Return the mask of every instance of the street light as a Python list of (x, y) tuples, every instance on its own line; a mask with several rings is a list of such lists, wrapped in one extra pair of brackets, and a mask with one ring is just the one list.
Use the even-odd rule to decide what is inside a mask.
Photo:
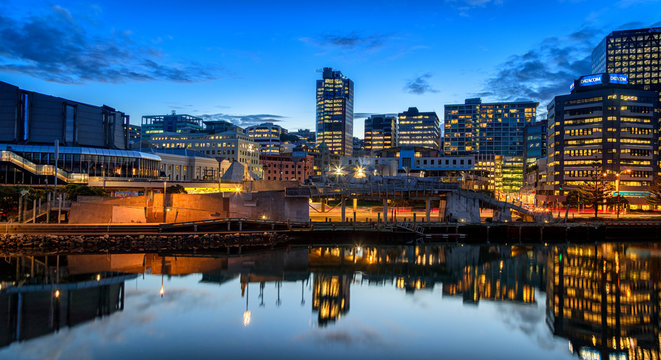
[(617, 208), (617, 219), (619, 219), (620, 209), (620, 194), (619, 189), (620, 179), (620, 175), (625, 173), (627, 174), (631, 174), (632, 170), (631, 169), (628, 169), (621, 171), (618, 173), (616, 173), (616, 189), (615, 191), (617, 195), (616, 194)]

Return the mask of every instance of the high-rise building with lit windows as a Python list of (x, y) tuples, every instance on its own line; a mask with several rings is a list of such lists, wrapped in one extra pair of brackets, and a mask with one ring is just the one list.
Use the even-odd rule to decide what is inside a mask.
[(535, 121), (538, 103), (530, 101), (516, 102), (482, 103), (481, 98), (465, 99), (465, 104), (453, 104), (445, 106), (444, 141), (444, 152), (448, 155), (459, 155), (476, 154), (494, 156), (502, 160), (502, 178), (496, 179), (497, 183), (502, 183), (502, 187), (495, 189), (497, 195), (501, 190), (505, 193), (515, 193), (522, 187), (524, 170), (524, 131), (525, 127)]
[(407, 111), (398, 114), (398, 145), (401, 147), (425, 147), (439, 150), (440, 142), (439, 118), (435, 112), (421, 112), (415, 107), (410, 107)]
[(382, 150), (388, 148), (397, 146), (398, 131), (397, 122), (397, 116), (393, 114), (392, 115), (384, 114), (370, 115), (365, 121), (364, 138), (365, 146), (365, 150), (370, 152)]
[(604, 74), (585, 75), (570, 84), (571, 94), (558, 96), (548, 105), (547, 177), (544, 191), (547, 203), (561, 203), (569, 190), (578, 188), (587, 181), (606, 181), (629, 201), (631, 209), (648, 209), (645, 198), (657, 167), (658, 117), (656, 110), (659, 106), (658, 92), (648, 91), (627, 84), (627, 76), (622, 74)]
[(642, 86), (643, 89), (661, 91), (661, 70), (659, 66), (661, 58), (661, 27), (630, 30), (614, 31), (609, 34), (597, 45), (592, 54), (592, 73), (614, 73), (627, 75), (629, 84)]
[(316, 145), (325, 144), (331, 153), (343, 156), (351, 156), (353, 149), (353, 99), (354, 85), (353, 81), (347, 78), (339, 71), (328, 68), (323, 68), (323, 80), (317, 80), (316, 87), (316, 98), (317, 102), (316, 109)]
[(594, 246), (554, 246), (547, 257), (546, 314), (546, 322), (553, 334), (569, 340), (569, 350), (583, 359), (659, 359), (659, 327), (655, 324), (660, 315), (658, 298), (659, 286), (658, 272), (659, 266), (658, 258), (653, 257), (641, 257), (629, 253), (626, 245), (608, 244)]
[(263, 123), (258, 125), (250, 126), (245, 129), (246, 134), (252, 138), (260, 147), (260, 153), (266, 155), (279, 155), (280, 153), (281, 135), (287, 131), (279, 126), (272, 123)]
[(478, 98), (473, 99), (466, 99), (464, 104), (457, 104), (445, 105), (444, 142), (444, 152), (449, 155), (463, 155), (472, 153), (524, 157), (523, 134), (525, 126), (535, 121), (538, 103), (530, 101), (518, 102), (484, 103)]

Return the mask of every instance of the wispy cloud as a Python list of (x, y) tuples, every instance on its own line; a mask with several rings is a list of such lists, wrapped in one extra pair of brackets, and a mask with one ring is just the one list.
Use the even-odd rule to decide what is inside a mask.
[(271, 114), (259, 114), (237, 115), (228, 114), (220, 113), (214, 114), (208, 114), (200, 115), (201, 118), (206, 121), (216, 121), (218, 120), (227, 121), (233, 124), (243, 127), (260, 124), (266, 122), (272, 122), (274, 123), (279, 122), (287, 118), (286, 116)]
[(300, 38), (301, 41), (312, 44), (319, 47), (326, 48), (331, 48), (343, 50), (374, 50), (383, 47), (389, 40), (393, 38), (393, 34), (373, 34), (367, 35), (359, 34), (355, 32), (340, 34), (341, 33), (325, 34), (314, 37), (306, 37)]
[(435, 89), (430, 85), (428, 80), (433, 76), (429, 73), (426, 73), (408, 81), (404, 87), (405, 91), (412, 94), (421, 95), (427, 93), (435, 93), (439, 91)]
[(469, 16), (472, 9), (485, 7), (489, 5), (502, 5), (503, 0), (445, 0), (445, 3), (453, 7), (459, 11), (459, 15), (464, 16)]
[(192, 62), (178, 62), (170, 61), (157, 49), (146, 47), (134, 42), (130, 31), (116, 31), (106, 36), (93, 35), (77, 22), (68, 9), (55, 5), (46, 15), (17, 19), (0, 15), (0, 72), (18, 72), (49, 81), (64, 83), (82, 83), (90, 81), (107, 82), (114, 82), (161, 80), (183, 82), (191, 82), (218, 79), (221, 68), (213, 66), (203, 65)]

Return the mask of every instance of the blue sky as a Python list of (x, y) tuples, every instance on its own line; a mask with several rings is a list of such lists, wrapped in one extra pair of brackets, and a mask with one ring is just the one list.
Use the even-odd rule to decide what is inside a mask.
[(175, 112), (230, 119), (242, 125), (272, 119), (289, 129), (314, 128), (315, 106), (315, 81), (322, 75), (316, 71), (326, 66), (337, 68), (355, 82), (355, 136), (363, 137), (363, 115), (371, 113), (397, 113), (415, 105), (422, 111), (436, 111), (442, 119), (443, 104), (460, 103), (466, 98), (480, 96), (487, 101), (534, 99), (545, 105), (552, 96), (566, 92), (571, 79), (590, 72), (589, 56), (592, 48), (611, 30), (661, 25), (661, 0), (627, 0), (605, 1), (579, 0), (535, 1), (489, 0), (281, 2), (273, 1), (50, 1), (0, 0), (0, 80), (28, 89), (96, 105), (107, 104), (131, 115), (131, 123), (139, 123), (142, 115)]

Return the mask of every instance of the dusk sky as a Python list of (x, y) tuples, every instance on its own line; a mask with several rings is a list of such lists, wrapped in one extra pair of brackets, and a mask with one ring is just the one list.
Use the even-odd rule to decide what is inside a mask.
[(107, 104), (130, 115), (132, 123), (139, 124), (142, 115), (175, 112), (229, 119), (243, 126), (271, 119), (291, 130), (315, 127), (315, 80), (320, 78), (319, 68), (336, 67), (355, 82), (354, 110), (356, 114), (354, 136), (363, 137), (363, 115), (369, 113), (398, 113), (414, 105), (422, 111), (436, 111), (442, 120), (444, 104), (461, 103), (468, 97), (482, 96), (485, 101), (528, 99), (540, 101), (544, 108), (551, 96), (566, 93), (571, 79), (591, 72), (590, 54), (593, 48), (609, 31), (661, 25), (661, 1), (647, 0), (591, 1), (571, 0), (549, 1), (482, 0), (412, 1), (295, 1), (111, 1), (105, 2), (0, 0), (0, 80), (31, 90), (96, 105)]

